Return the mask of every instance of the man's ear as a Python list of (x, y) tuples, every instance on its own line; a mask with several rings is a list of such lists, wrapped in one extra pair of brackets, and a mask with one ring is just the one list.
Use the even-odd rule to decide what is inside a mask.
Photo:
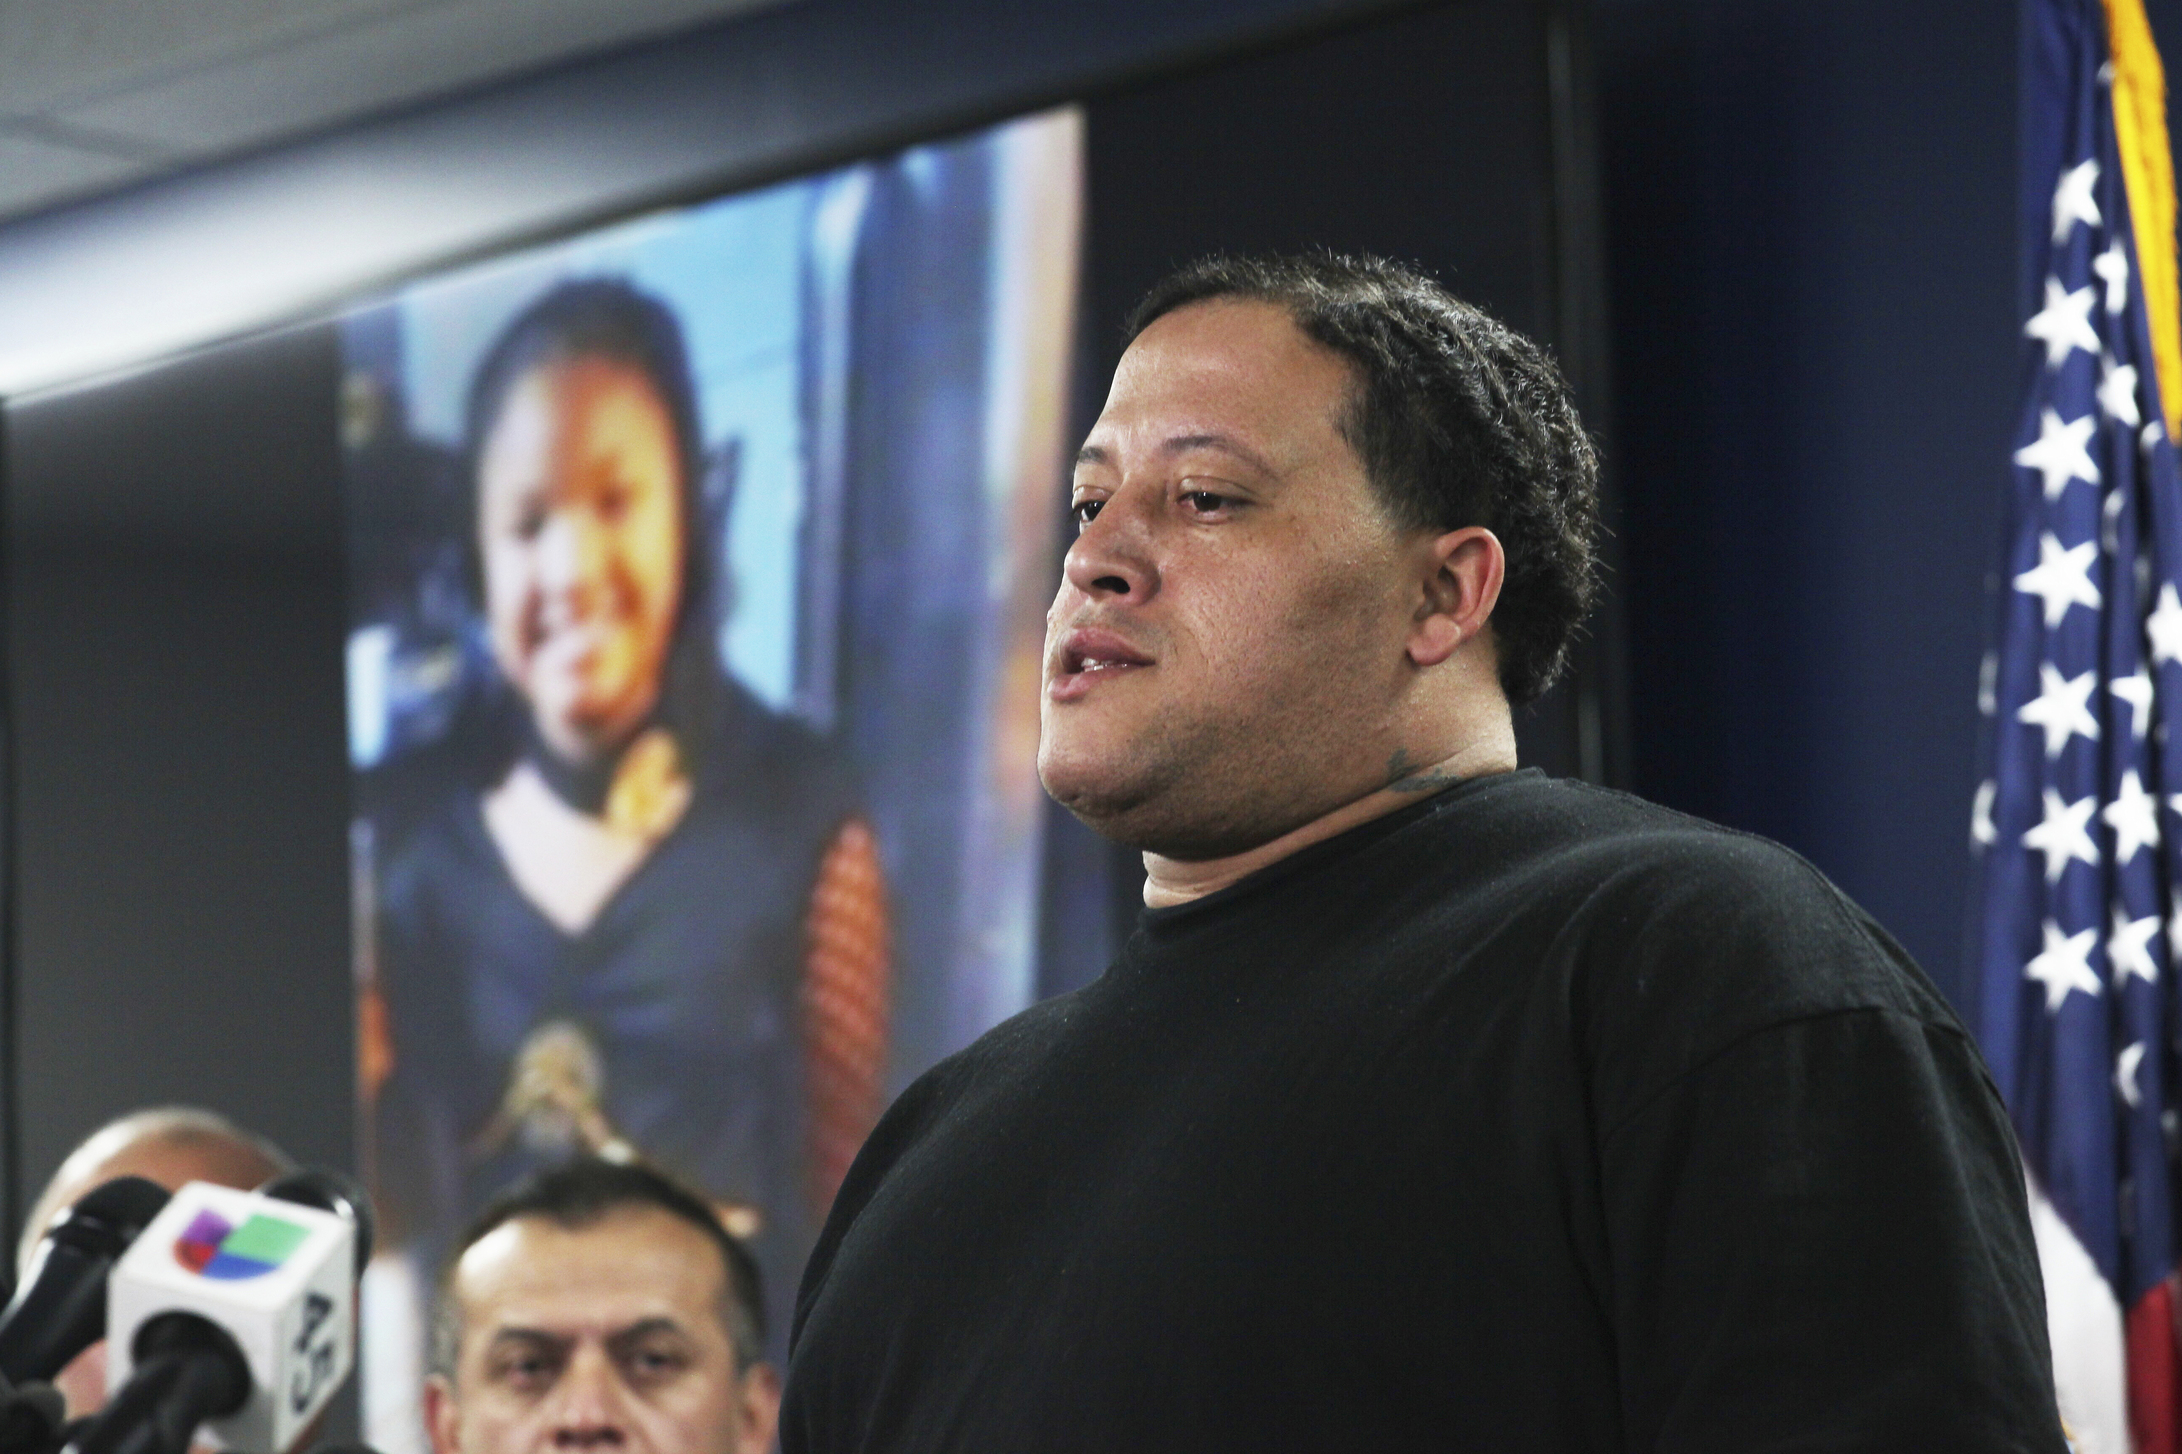
[(435, 1454), (460, 1454), (459, 1419), (456, 1396), (450, 1381), (443, 1374), (431, 1373), (425, 1381), (423, 1410), (425, 1425)]
[(741, 1436), (734, 1454), (765, 1454), (773, 1448), (782, 1399), (782, 1383), (779, 1373), (771, 1363), (760, 1361), (751, 1365), (740, 1377)]
[(1481, 634), (1496, 604), (1504, 581), (1505, 555), (1497, 536), (1484, 527), (1472, 526), (1441, 534), (1422, 543), (1419, 559), (1421, 590), (1406, 648), (1410, 661), (1423, 668), (1446, 661), (1465, 642)]

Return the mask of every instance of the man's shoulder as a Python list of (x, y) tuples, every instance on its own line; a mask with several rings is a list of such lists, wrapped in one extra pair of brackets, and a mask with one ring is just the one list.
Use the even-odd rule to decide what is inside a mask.
[(1757, 835), (1712, 824), (1620, 792), (1569, 782), (1535, 778), (1511, 788), (1495, 811), (1529, 822), (1528, 847), (1482, 869), (1482, 891), (1494, 895), (1508, 915), (1548, 915), (1542, 959), (1559, 974), (1574, 1025), (1594, 1056), (1642, 1063), (1642, 1078), (1687, 1067), (1745, 1037), (1826, 1016), (1875, 1012), (1914, 1020), (1952, 1037), (1963, 1033), (1946, 999), (1895, 940), (1811, 863), (1787, 847)]
[(1676, 1032), (1707, 1041), (1810, 1016), (1870, 1009), (1898, 1013), (1935, 1025), (1960, 1028), (1942, 995), (1887, 932), (1806, 859), (1770, 839), (1703, 821), (1618, 791), (1520, 773), (1416, 824), (1426, 836), (1408, 858), (1423, 867), (1415, 908), (1429, 919), (1441, 905), (1460, 906), (1460, 923), (1490, 926), (1563, 982), (1568, 1003), (1579, 1021), (1640, 1034)]
[(1449, 852), (1439, 857), (1454, 871), (1442, 889), (1550, 898), (1564, 902), (1586, 923), (1604, 922), (1633, 934), (1689, 930), (1711, 935), (1736, 922), (1794, 928), (1799, 935), (1841, 934), (1891, 955), (1900, 954), (1877, 925), (1806, 859), (1774, 840), (1700, 819), (1620, 791), (1568, 780), (1519, 773), (1492, 792), (1420, 826), (1441, 838)]
[(1492, 856), (1515, 868), (1562, 863), (1572, 873), (1624, 874), (1641, 869), (1698, 876), (1731, 884), (1757, 878), (1790, 891), (1820, 877), (1805, 860), (1777, 842), (1654, 803), (1631, 793), (1571, 779), (1550, 777), (1532, 770), (1467, 784), (1469, 790), (1419, 825), (1448, 836), (1484, 840)]

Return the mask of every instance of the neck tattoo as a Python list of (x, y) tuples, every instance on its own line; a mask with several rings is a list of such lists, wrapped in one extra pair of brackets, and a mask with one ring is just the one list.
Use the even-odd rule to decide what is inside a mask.
[(1442, 771), (1431, 765), (1414, 763), (1406, 749), (1398, 748), (1389, 756), (1386, 773), (1386, 788), (1405, 794), (1428, 794), (1456, 784), (1463, 780), (1460, 775)]

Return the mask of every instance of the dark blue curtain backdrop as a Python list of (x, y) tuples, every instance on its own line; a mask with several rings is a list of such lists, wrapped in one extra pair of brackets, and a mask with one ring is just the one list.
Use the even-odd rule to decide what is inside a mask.
[[(1984, 1), (1598, 0), (1596, 35), (1617, 405), (1613, 441), (1622, 499), (1634, 786), (1650, 798), (1784, 841), (1811, 858), (1901, 940), (1960, 1004), (1979, 657), (1983, 648), (1984, 594), (2017, 400), (2016, 7)], [(2182, 59), (2182, 0), (2150, 6), (2170, 67)]]

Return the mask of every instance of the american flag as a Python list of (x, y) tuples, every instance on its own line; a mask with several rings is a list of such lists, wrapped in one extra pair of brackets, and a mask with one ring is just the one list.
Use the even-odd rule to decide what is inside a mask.
[(2182, 941), (2182, 734), (2169, 728), (2182, 701), (2182, 485), (2161, 392), (2178, 393), (2173, 191), (2159, 62), (2137, 0), (2026, 0), (2022, 57), (2024, 261), (2022, 394), (1996, 597), (1995, 645), (1982, 664), (1985, 772), (1972, 809), (1977, 888), (1973, 940), (1982, 1043), (2023, 1145), (2045, 1272), (2061, 1410), (2083, 1454), (2175, 1454), (2182, 1449), (2176, 1330), (2178, 1092), (2182, 1093), (2182, 1013), (2174, 988)]

